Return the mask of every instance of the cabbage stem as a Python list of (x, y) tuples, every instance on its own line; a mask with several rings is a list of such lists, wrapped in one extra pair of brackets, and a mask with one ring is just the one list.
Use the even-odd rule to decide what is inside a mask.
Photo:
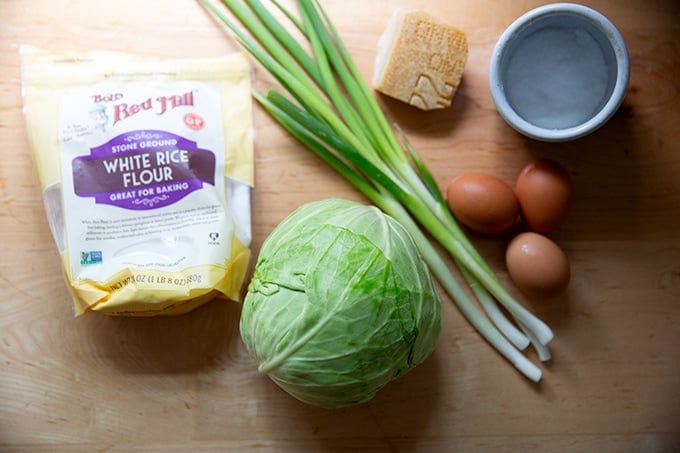
[[(240, 43), (281, 85), (282, 91), (270, 90), (266, 94), (254, 89), (253, 96), (289, 133), (343, 176), (379, 208), (396, 219), (408, 230), (431, 271), (468, 321), (480, 335), (525, 376), (535, 382), (541, 379), (542, 371), (520, 351), (532, 343), (540, 360), (550, 359), (550, 353), (546, 345), (554, 337), (551, 329), (514, 299), (462, 230), (451, 213), (433, 175), (397, 126), (391, 126), (340, 37), (318, 0), (297, 0), (299, 17), (276, 1), (272, 2), (304, 38), (308, 51), (259, 0), (221, 0), (231, 13), (229, 17), (212, 0), (200, 0), (229, 29)], [(429, 238), (436, 240), (450, 256), (470, 289), (466, 291)], [(508, 319), (498, 305), (502, 305), (513, 319)]]

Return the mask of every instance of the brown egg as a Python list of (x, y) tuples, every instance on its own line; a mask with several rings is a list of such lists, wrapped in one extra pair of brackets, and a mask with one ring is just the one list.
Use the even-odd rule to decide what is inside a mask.
[(568, 172), (558, 163), (549, 159), (539, 159), (526, 166), (520, 173), (517, 180), (515, 190), (519, 202), (522, 219), (530, 230), (545, 234), (555, 230), (564, 222), (570, 209), (572, 194), (572, 185)]
[(532, 232), (525, 232), (515, 236), (506, 249), (506, 265), (511, 278), (519, 290), (528, 296), (543, 299), (556, 297), (565, 291), (570, 281), (570, 268), (568, 260), (565, 254), (555, 242), (540, 234)]
[(486, 234), (495, 234), (507, 230), (515, 224), (518, 218), (519, 206), (514, 192), (510, 186), (497, 177), (482, 173), (466, 173), (453, 179), (447, 188), (447, 200), (449, 207), (456, 218), (462, 223), (475, 231)]

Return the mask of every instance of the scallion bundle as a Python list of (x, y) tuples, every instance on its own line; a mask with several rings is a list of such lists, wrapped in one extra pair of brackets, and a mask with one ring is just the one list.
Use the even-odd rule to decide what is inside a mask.
[[(307, 41), (304, 48), (260, 0), (223, 0), (221, 5), (202, 0), (205, 6), (233, 32), (239, 42), (281, 85), (282, 91), (271, 90), (265, 94), (257, 90), (253, 91), (254, 97), (284, 128), (354, 185), (373, 203), (398, 221), (409, 231), (432, 272), (468, 320), (480, 334), (529, 379), (539, 382), (542, 371), (521, 352), (531, 343), (536, 349), (540, 360), (548, 360), (551, 356), (546, 345), (554, 336), (549, 327), (514, 299), (468, 239), (451, 214), (444, 198), (427, 166), (410, 145), (401, 130), (391, 127), (370, 89), (366, 84), (328, 16), (317, 0), (297, 0), (298, 16), (274, 0), (270, 3), (282, 12)], [(426, 234), (440, 243), (451, 256), (476, 298), (476, 302), (460, 284)], [(226, 16), (223, 5), (233, 14)]]

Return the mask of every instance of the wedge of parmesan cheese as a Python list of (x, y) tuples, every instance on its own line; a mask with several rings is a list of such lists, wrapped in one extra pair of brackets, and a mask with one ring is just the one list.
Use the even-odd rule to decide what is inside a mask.
[(421, 10), (411, 10), (401, 8), (395, 11), (379, 41), (374, 71), (373, 85), (376, 90), (386, 95), (424, 110), (431, 110), (445, 108), (450, 106), (461, 80), (468, 55), (468, 47), (465, 33)]

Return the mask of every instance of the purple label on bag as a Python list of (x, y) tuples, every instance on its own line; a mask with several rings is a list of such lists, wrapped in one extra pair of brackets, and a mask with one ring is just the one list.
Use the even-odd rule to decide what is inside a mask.
[(90, 149), (90, 155), (74, 158), (72, 163), (75, 194), (82, 197), (94, 197), (97, 204), (107, 204), (133, 210), (143, 210), (157, 208), (169, 205), (178, 201), (194, 191), (202, 188), (205, 182), (214, 186), (215, 167), (216, 163), (215, 156), (211, 151), (198, 148), (196, 143), (178, 135), (158, 130), (138, 130), (119, 135), (104, 144)]

